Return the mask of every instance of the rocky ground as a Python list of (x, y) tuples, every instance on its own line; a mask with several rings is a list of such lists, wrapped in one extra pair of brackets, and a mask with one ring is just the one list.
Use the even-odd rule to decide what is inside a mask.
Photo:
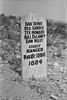
[(67, 100), (67, 24), (55, 22), (50, 20), (47, 20), (47, 26), (48, 24), (47, 31), (47, 37), (48, 35), (47, 42), (47, 78), (37, 79), (36, 79), (33, 77), (27, 80), (23, 80), (22, 75), (21, 58), (21, 23), (21, 19), (22, 18), (9, 15), (11, 16), (6, 16), (4, 14), (0, 15), (0, 100)]

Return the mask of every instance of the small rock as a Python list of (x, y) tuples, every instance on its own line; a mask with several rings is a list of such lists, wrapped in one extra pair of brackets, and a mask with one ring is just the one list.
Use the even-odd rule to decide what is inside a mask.
[(58, 97), (53, 94), (51, 94), (50, 97), (51, 100), (58, 100)]

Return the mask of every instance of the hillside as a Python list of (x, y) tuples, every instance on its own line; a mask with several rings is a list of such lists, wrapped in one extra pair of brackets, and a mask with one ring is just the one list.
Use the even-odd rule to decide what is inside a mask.
[(58, 22), (55, 22), (51, 20), (47, 20), (47, 78), (37, 79), (36, 79), (33, 77), (27, 80), (23, 80), (22, 74), (22, 70), (21, 53), (21, 17), (11, 16), (13, 15), (7, 16), (6, 16), (3, 14), (1, 14), (0, 17), (0, 79), (1, 77), (0, 86), (0, 100), (67, 100), (67, 24)]

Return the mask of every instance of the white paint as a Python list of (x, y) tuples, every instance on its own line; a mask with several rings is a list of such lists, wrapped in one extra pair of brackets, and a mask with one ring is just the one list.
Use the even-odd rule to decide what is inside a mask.
[[(45, 77), (47, 76), (47, 72), (46, 68), (47, 70), (46, 65), (46, 59), (47, 55), (43, 57), (37, 58), (36, 55), (37, 53), (41, 53), (45, 52), (46, 54), (46, 24), (46, 20), (40, 17), (35, 14), (31, 13), (28, 17), (27, 15), (24, 21), (22, 21), (22, 34), (21, 32), (22, 37), (21, 35), (22, 39), (21, 37), (22, 43), (22, 63), (23, 67), (22, 65), (23, 69), (22, 68), (23, 72), (23, 78), (29, 78), (33, 76), (36, 78)], [(25, 22), (32, 22), (32, 25), (34, 21), (37, 22), (42, 22), (43, 25), (41, 26), (44, 26), (44, 30), (45, 32), (43, 33), (39, 33), (41, 34), (45, 34), (45, 37), (43, 38), (43, 42), (39, 42), (35, 43), (33, 38), (33, 43), (26, 43), (26, 40), (24, 38), (25, 33), (24, 30)], [(40, 47), (38, 48), (43, 48), (43, 51), (39, 52), (32, 52), (34, 53), (30, 52), (32, 53), (27, 53), (26, 50), (31, 48), (29, 48), (29, 45), (37, 45), (40, 44)], [(24, 55), (31, 55), (29, 54), (34, 54), (35, 57), (32, 59), (24, 59)], [(36, 65), (37, 64), (32, 65), (30, 64), (29, 66), (29, 61), (32, 61), (33, 59), (34, 61), (37, 60), (38, 60), (38, 64)], [(39, 60), (40, 62), (40, 59), (42, 59), (42, 63), (40, 64)], [(31, 27), (31, 31), (30, 32), (32, 31), (32, 26), (34, 25), (29, 26)], [(34, 33), (30, 33), (30, 34), (32, 38), (32, 34)]]

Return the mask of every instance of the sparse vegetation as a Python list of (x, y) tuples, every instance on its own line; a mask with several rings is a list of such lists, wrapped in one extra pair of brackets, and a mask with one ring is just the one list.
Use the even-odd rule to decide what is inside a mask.
[(3, 65), (2, 69), (3, 71), (2, 75), (4, 79), (2, 87), (3, 91), (3, 95), (1, 100), (40, 100), (67, 100), (66, 98), (67, 96), (67, 52), (67, 24), (63, 23), (57, 23), (53, 21), (47, 20), (47, 78), (39, 79), (37, 79), (33, 77), (27, 81), (22, 79), (22, 73), (21, 56), (21, 38), (20, 40), (21, 34), (21, 17), (11, 16), (13, 15), (7, 16), (6, 17), (3, 13), (2, 15), (0, 15), (0, 50), (0, 56), (2, 59), (2, 61), (1, 61)]

